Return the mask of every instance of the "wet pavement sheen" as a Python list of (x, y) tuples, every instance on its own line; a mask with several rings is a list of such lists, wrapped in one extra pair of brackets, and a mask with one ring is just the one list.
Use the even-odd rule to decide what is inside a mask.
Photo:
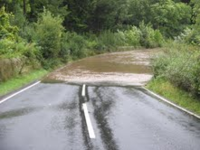
[[(144, 150), (167, 150), (171, 149), (176, 150), (199, 150), (200, 146), (200, 120), (192, 117), (146, 94), (142, 89), (129, 86), (125, 87), (109, 86), (94, 86), (96, 85), (87, 86), (87, 97), (83, 99), (81, 95), (81, 85), (71, 85), (62, 83), (52, 84), (46, 84), (42, 83), (18, 95), (0, 105), (0, 150), (87, 150), (131, 150), (135, 149)], [(94, 130), (96, 138), (90, 140), (82, 109), (82, 103), (86, 101)]]
[[(135, 150), (200, 150), (200, 120), (193, 117), (153, 97), (147, 93), (138, 85), (142, 85), (152, 78), (152, 73), (149, 62), (152, 55), (155, 55), (159, 50), (138, 50), (127, 52), (120, 52), (101, 55), (80, 60), (57, 70), (46, 77), (43, 82), (16, 96), (0, 104), (0, 150)], [(95, 134), (96, 139), (90, 139), (85, 118), (82, 107), (82, 103), (86, 103), (91, 121)], [(82, 83), (86, 83), (86, 97), (81, 97)]]

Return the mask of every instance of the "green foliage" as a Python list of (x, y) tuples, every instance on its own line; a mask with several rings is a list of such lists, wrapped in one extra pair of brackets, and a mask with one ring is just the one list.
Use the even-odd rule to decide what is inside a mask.
[(125, 46), (129, 46), (138, 47), (142, 46), (148, 48), (159, 47), (163, 45), (164, 39), (162, 35), (158, 30), (154, 30), (151, 26), (147, 25), (144, 25), (144, 23), (141, 23), (140, 28), (138, 28), (135, 26), (130, 27), (130, 29), (124, 30), (119, 30), (116, 32), (112, 32), (109, 30), (102, 32), (97, 38), (97, 45), (96, 49), (103, 51), (104, 50), (112, 50), (117, 48), (115, 47)]
[(200, 25), (199, 27), (200, 23), (200, 1), (198, 0), (191, 0), (191, 2), (193, 6), (193, 14), (194, 12), (193, 17), (194, 21), (196, 25), (196, 28), (200, 29)]
[(200, 46), (200, 33), (199, 35), (200, 29), (200, 2), (197, 0), (192, 0), (191, 3), (191, 4), (193, 7), (192, 20), (194, 24), (191, 26), (190, 26), (183, 31), (180, 35), (175, 38), (175, 40), (179, 42), (191, 44), (195, 45)]
[(10, 21), (11, 17), (15, 17), (5, 12), (5, 8), (3, 7), (0, 12), (0, 16), (1, 20), (0, 21), (0, 29), (1, 27), (0, 35), (1, 33), (0, 42), (0, 61), (1, 65), (0, 70), (0, 80), (7, 80), (12, 77), (16, 75), (21, 74), (26, 66), (30, 66), (36, 69), (39, 65), (40, 66), (38, 61), (39, 49), (34, 43), (27, 43), (25, 39), (20, 38), (18, 34), (17, 33), (18, 29), (17, 26), (14, 26), (10, 25)]
[(97, 42), (98, 40), (98, 49), (101, 50), (109, 50), (113, 49), (117, 46), (117, 42), (119, 41), (116, 40), (117, 38), (114, 33), (109, 30), (102, 32), (98, 37)]
[(82, 58), (87, 56), (86, 41), (84, 37), (80, 35), (76, 34), (78, 33), (72, 32), (74, 33), (67, 33), (68, 35), (67, 34), (68, 38), (67, 41), (64, 42), (67, 42), (66, 47), (66, 49), (68, 49), (70, 54), (74, 60), (75, 59)]
[(64, 1), (65, 0), (29, 0), (30, 2), (29, 1), (31, 11), (27, 14), (29, 20), (32, 21), (36, 21), (38, 17), (38, 15), (42, 13), (44, 8), (45, 8), (51, 12), (54, 16), (62, 16), (60, 17), (64, 18), (69, 14), (67, 6)]
[(155, 77), (161, 77), (165, 76), (165, 73), (167, 69), (168, 64), (171, 62), (171, 57), (167, 57), (169, 56), (165, 54), (167, 52), (163, 53), (162, 53), (153, 57), (152, 60), (151, 64), (153, 71)]
[(69, 58), (70, 60), (70, 55), (69, 42), (68, 44), (69, 38), (69, 33), (67, 32), (63, 34), (61, 40), (61, 48), (59, 54), (59, 56), (57, 57), (61, 58), (61, 61), (65, 63), (68, 62)]
[(4, 39), (6, 38), (12, 40), (16, 40), (17, 38), (17, 34), (18, 28), (15, 26), (11, 26), (10, 23), (9, 18), (10, 20), (11, 14), (5, 12), (5, 7), (1, 7), (3, 8), (0, 8), (0, 39)]
[[(61, 40), (64, 28), (63, 29), (62, 23), (62, 19), (59, 17), (55, 17), (48, 11), (44, 9), (44, 11), (41, 15), (38, 21), (35, 25), (35, 31), (34, 40), (41, 48), (41, 54), (44, 60), (43, 63), (43, 65), (47, 65), (48, 67), (53, 67), (55, 62), (55, 66), (57, 64), (57, 60), (61, 49)], [(48, 60), (48, 65), (46, 63)]]
[(38, 70), (33, 70), (30, 72), (26, 74), (20, 75), (17, 76), (7, 81), (3, 82), (0, 81), (0, 96), (1, 96), (8, 93), (18, 89), (25, 85), (29, 84), (29, 83), (39, 79), (46, 75), (48, 72), (46, 70), (42, 69)]
[(199, 77), (200, 69), (199, 65), (200, 63), (200, 54), (199, 50), (195, 50), (195, 47), (191, 47), (186, 45), (181, 45), (177, 44), (170, 49), (170, 50), (163, 54), (158, 57), (154, 58), (153, 62), (152, 64), (155, 75), (155, 77), (163, 77), (168, 79), (172, 84), (190, 92), (193, 95), (200, 95), (200, 75)]
[[(141, 21), (141, 17), (145, 24), (149, 23), (151, 21), (151, 17), (152, 15), (150, 10), (152, 3), (152, 1), (150, 0), (130, 0), (129, 3), (128, 12), (128, 16), (127, 14), (125, 20), (127, 24), (132, 24), (136, 26), (140, 26), (139, 25)], [(154, 4), (156, 2), (155, 0)]]
[(158, 78), (154, 79), (148, 83), (147, 88), (161, 95), (169, 100), (170, 100), (176, 104), (193, 112), (200, 115), (200, 102), (198, 98), (191, 97), (190, 93), (187, 92), (175, 86), (167, 80), (163, 78)]
[(140, 46), (140, 41), (142, 34), (141, 30), (135, 26), (132, 26), (131, 29), (125, 31), (124, 33), (125, 37), (125, 41), (127, 44), (127, 46), (134, 46), (135, 47)]
[(113, 27), (117, 27), (120, 23), (121, 25), (124, 17), (125, 17), (127, 8), (127, 4), (128, 0), (81, 0), (83, 1), (77, 0), (67, 0), (66, 3), (68, 7), (69, 13), (64, 22), (67, 29), (74, 30), (80, 33), (81, 32), (91, 31), (97, 33), (98, 33), (103, 30), (113, 29)]
[(0, 41), (0, 57), (11, 57), (15, 56), (14, 51), (15, 53), (15, 42), (8, 39), (3, 39), (1, 40)]
[(190, 6), (184, 3), (178, 2), (179, 3), (172, 1), (174, 0), (167, 0), (165, 1), (161, 1), (157, 3), (156, 3), (151, 6), (152, 18), (151, 22), (155, 28), (159, 29), (164, 35), (168, 37), (172, 37), (177, 35), (181, 33), (191, 22), (191, 15), (192, 11)]
[(144, 22), (141, 22), (139, 27), (141, 31), (141, 37), (140, 41), (141, 45), (147, 48), (159, 47), (162, 46), (164, 39), (162, 35), (159, 30), (155, 30), (149, 25), (145, 25)]

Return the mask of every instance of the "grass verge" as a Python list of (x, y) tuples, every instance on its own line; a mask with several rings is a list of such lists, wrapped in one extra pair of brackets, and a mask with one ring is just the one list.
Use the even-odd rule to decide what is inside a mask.
[(49, 72), (43, 69), (39, 69), (41, 70), (35, 70), (30, 72), (30, 73), (15, 77), (7, 81), (3, 82), (0, 83), (0, 96), (4, 95), (14, 90), (16, 90), (22, 87), (23, 86), (27, 85), (29, 83), (42, 77), (48, 73)]
[(148, 83), (147, 88), (152, 91), (166, 98), (176, 104), (188, 110), (189, 110), (194, 113), (200, 115), (200, 100), (196, 99), (189, 95), (189, 93), (178, 88), (173, 85), (168, 81), (166, 79), (160, 78), (156, 78), (158, 79), (154, 79)]

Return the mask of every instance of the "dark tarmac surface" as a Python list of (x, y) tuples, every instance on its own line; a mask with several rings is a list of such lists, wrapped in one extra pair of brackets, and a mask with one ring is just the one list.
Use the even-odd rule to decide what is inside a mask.
[[(28, 90), (8, 100), (0, 105), (0, 150), (135, 150), (200, 150), (200, 120), (197, 119), (160, 101), (145, 93), (142, 89), (129, 86), (129, 87), (91, 85), (86, 87), (86, 91), (87, 98), (82, 98), (81, 93), (82, 85), (71, 85), (62, 83), (50, 84), (41, 83)], [(82, 102), (87, 101), (89, 113), (96, 138), (90, 139), (86, 123), (82, 109)]]

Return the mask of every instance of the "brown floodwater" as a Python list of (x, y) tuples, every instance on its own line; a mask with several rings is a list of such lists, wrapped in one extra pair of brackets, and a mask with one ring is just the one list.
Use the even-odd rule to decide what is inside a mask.
[(159, 53), (161, 51), (158, 49), (146, 49), (144, 50), (135, 50), (131, 51), (121, 52), (108, 53), (91, 57), (85, 58), (75, 62), (69, 64), (49, 74), (44, 80), (44, 82), (58, 82), (81, 83), (86, 83), (105, 82), (120, 83), (132, 85), (140, 85), (144, 84), (149, 81), (152, 77), (152, 71), (150, 65), (150, 61), (151, 57)]

